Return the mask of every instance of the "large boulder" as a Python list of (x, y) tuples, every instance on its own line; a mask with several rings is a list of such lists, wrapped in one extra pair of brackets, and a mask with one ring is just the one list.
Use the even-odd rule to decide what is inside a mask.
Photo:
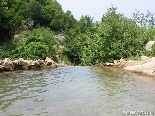
[(123, 69), (131, 71), (136, 72), (143, 73), (153, 76), (155, 75), (155, 57), (153, 57), (149, 60), (146, 61), (148, 62), (144, 62), (140, 64), (136, 65), (128, 66)]
[(151, 50), (152, 46), (154, 45), (155, 41), (150, 41), (146, 44), (146, 48), (145, 46), (146, 50), (152, 51)]
[(14, 70), (15, 67), (13, 63), (9, 58), (5, 58), (4, 61), (3, 65), (5, 70), (10, 70), (10, 71)]
[(50, 66), (54, 64), (55, 62), (49, 58), (47, 57), (46, 56), (45, 62), (46, 66)]
[(50, 67), (54, 68), (59, 66), (60, 65), (54, 62), (54, 61), (47, 57), (45, 60), (45, 65), (46, 67)]

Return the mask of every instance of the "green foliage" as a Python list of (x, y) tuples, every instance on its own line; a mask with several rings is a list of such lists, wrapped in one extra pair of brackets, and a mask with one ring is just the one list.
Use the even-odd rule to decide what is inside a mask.
[[(7, 49), (5, 49), (0, 53), (1, 59), (5, 59), (3, 58), (8, 57), (12, 59), (25, 58), (23, 59), (32, 60), (43, 59), (43, 60), (47, 57), (49, 57), (56, 61), (57, 61), (56, 55), (56, 51), (54, 47), (54, 46), (56, 43), (55, 38), (54, 40), (53, 34), (49, 29), (41, 28), (37, 28), (39, 29), (35, 29), (32, 31), (27, 31), (23, 33), (23, 37), (15, 39), (10, 43)], [(23, 39), (24, 36), (24, 41)]]
[(28, 43), (33, 41), (34, 42), (42, 42), (42, 44), (44, 44), (48, 45), (49, 48), (52, 48), (56, 43), (55, 39), (52, 32), (49, 28), (45, 28), (41, 27), (42, 28), (34, 29), (32, 30), (34, 31), (29, 31), (31, 30), (27, 31), (23, 32), (23, 33), (26, 37), (27, 38), (26, 42)]
[(102, 43), (99, 39), (101, 38), (97, 39), (99, 40), (93, 39), (87, 39), (87, 44), (89, 45), (85, 46), (84, 47), (81, 53), (81, 65), (91, 65), (95, 64), (102, 63), (104, 59), (103, 58), (105, 54), (104, 53)]
[(28, 9), (26, 0), (10, 0), (6, 1), (2, 0), (0, 2), (0, 28), (5, 29), (7, 30), (11, 37), (15, 32), (22, 24), (23, 21), (24, 23), (24, 19), (25, 21), (27, 16), (28, 10)]
[(144, 47), (145, 45), (148, 41), (152, 34), (145, 27), (141, 27), (137, 25), (135, 21), (126, 17), (122, 14), (116, 12), (116, 8), (112, 7), (113, 8), (109, 8), (105, 15), (103, 15), (102, 22), (95, 25), (93, 25), (91, 18), (87, 16), (83, 16), (79, 22), (80, 28), (81, 26), (81, 32), (85, 32), (82, 34), (77, 35), (76, 33), (73, 29), (71, 30), (67, 34), (64, 44), (65, 45), (64, 54), (67, 55), (70, 60), (73, 64), (87, 65), (91, 65), (99, 63), (112, 62), (115, 60), (123, 58), (128, 58), (135, 57), (139, 56), (145, 52)]
[(44, 20), (43, 25), (50, 27), (52, 30), (56, 30), (56, 31), (61, 29), (63, 25), (63, 15), (64, 15), (61, 5), (55, 0), (48, 0), (47, 3), (46, 7), (45, 5), (44, 8)]
[(84, 45), (84, 41), (85, 37), (82, 35), (78, 35), (80, 36), (75, 36), (77, 37), (73, 36), (68, 37), (70, 36), (66, 36), (64, 43), (65, 45), (65, 49), (63, 50), (63, 54), (64, 54), (70, 59), (71, 63), (74, 63), (72, 64), (76, 65), (80, 64), (80, 57), (81, 51)]
[(77, 31), (78, 32), (80, 32), (80, 28), (78, 24), (78, 22), (74, 17), (71, 12), (72, 11), (68, 11), (64, 14), (63, 19), (63, 25), (62, 30), (64, 30), (67, 34), (67, 31), (69, 31), (73, 29)]
[(137, 61), (141, 61), (141, 56), (139, 55), (135, 55), (137, 56), (132, 56), (128, 58), (125, 59), (127, 60), (132, 60)]
[[(98, 59), (101, 59), (101, 63), (107, 62), (111, 62), (114, 60), (122, 58), (126, 58), (131, 56), (135, 56), (141, 54), (143, 51), (143, 46), (144, 46), (146, 41), (145, 40), (145, 39), (140, 37), (145, 34), (140, 34), (146, 31), (146, 30), (137, 26), (135, 21), (131, 19), (129, 19), (123, 16), (122, 14), (116, 13), (116, 8), (111, 7), (113, 8), (108, 9), (107, 13), (103, 16), (102, 21), (98, 26), (94, 27), (96, 30), (97, 31), (93, 34), (97, 37), (97, 41), (95, 42), (99, 43), (100, 49), (96, 52), (99, 53), (100, 53)], [(104, 53), (102, 53), (99, 52), (104, 51)], [(101, 54), (103, 55), (100, 55)]]
[(40, 42), (29, 42), (31, 43), (20, 45), (21, 46), (16, 46), (16, 48), (11, 51), (11, 58), (15, 59), (16, 58), (23, 58), (29, 60), (33, 59), (34, 60), (40, 59), (44, 59), (48, 56), (49, 50), (48, 46), (46, 45), (42, 45), (42, 43)]
[(140, 13), (140, 12), (136, 10), (136, 11), (137, 12), (133, 13), (133, 17), (136, 22), (137, 22), (137, 24), (143, 27), (154, 27), (155, 25), (155, 21), (154, 14), (153, 14), (148, 10), (146, 14)]
[(91, 32), (92, 30), (91, 29), (93, 26), (93, 18), (89, 17), (91, 16), (85, 15), (87, 16), (81, 16), (80, 20), (79, 21), (79, 25), (82, 33)]
[[(74, 65), (91, 65), (100, 63), (111, 62), (118, 59), (123, 58), (135, 58), (137, 59), (143, 54), (154, 56), (155, 54), (155, 47), (153, 46), (151, 51), (145, 51), (144, 48), (145, 44), (150, 40), (155, 40), (154, 15), (148, 11), (146, 15), (138, 12), (134, 13), (133, 16), (134, 19), (130, 19), (126, 17), (122, 14), (116, 12), (117, 8), (112, 7), (108, 9), (106, 13), (102, 16), (101, 22), (93, 23), (93, 18), (87, 15), (81, 17), (79, 21), (76, 20), (70, 11), (64, 12), (60, 4), (55, 0), (11, 0), (13, 1), (5, 0), (0, 0), (0, 32), (1, 38), (0, 44), (3, 48), (0, 51), (0, 59), (4, 59), (6, 57), (13, 59), (17, 59), (20, 57), (30, 60), (43, 59), (49, 57), (56, 61), (57, 61), (56, 55), (59, 51), (53, 45), (62, 45), (65, 47), (60, 51), (63, 53), (59, 53), (65, 61), (70, 62)], [(51, 30), (55, 33), (63, 32), (65, 36), (65, 40), (57, 43), (54, 38), (53, 34)], [(7, 42), (3, 45), (2, 44), (7, 37), (8, 36), (12, 36), (18, 32), (22, 35)], [(33, 29), (30, 30), (26, 29), (28, 21), (34, 20), (34, 24)]]
[(35, 0), (30, 0), (28, 6), (29, 7), (29, 11), (28, 18), (29, 18), (34, 21), (34, 26), (36, 26), (39, 22), (40, 24), (43, 19), (43, 8), (41, 4)]
[(48, 0), (35, 0), (38, 1), (41, 5), (45, 6), (46, 5)]

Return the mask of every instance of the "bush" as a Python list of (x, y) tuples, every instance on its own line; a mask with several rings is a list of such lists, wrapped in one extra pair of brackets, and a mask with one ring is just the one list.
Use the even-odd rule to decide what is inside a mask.
[(63, 50), (63, 54), (69, 58), (72, 64), (77, 65), (79, 65), (81, 63), (80, 59), (80, 55), (82, 50), (85, 45), (86, 36), (85, 38), (84, 36), (86, 35), (81, 35), (83, 34), (74, 36), (69, 35), (71, 36), (66, 36), (64, 43), (65, 47)]
[(37, 28), (39, 29), (35, 29), (32, 31), (25, 31), (21, 37), (17, 38), (16, 38), (12, 41), (11, 42), (7, 47), (7, 49), (2, 49), (4, 50), (0, 52), (1, 56), (1, 60), (2, 59), (6, 57), (10, 57), (8, 58), (14, 59), (23, 58), (29, 60), (35, 60), (40, 59), (44, 60), (47, 57), (49, 57), (56, 61), (57, 61), (56, 54), (56, 48), (55, 50), (54, 46), (56, 43), (56, 42), (53, 35), (49, 29), (43, 28)]
[(19, 57), (29, 60), (45, 59), (48, 55), (49, 51), (49, 49), (47, 45), (42, 45), (42, 43), (40, 42), (31, 42), (26, 45), (20, 46), (16, 46), (16, 48), (11, 51), (11, 58), (19, 58)]
[[(117, 60), (123, 58), (128, 58), (136, 56), (139, 56), (144, 53), (144, 47), (146, 43), (148, 40), (147, 33), (147, 29), (143, 27), (138, 26), (134, 20), (128, 18), (121, 14), (117, 13), (116, 12), (116, 8), (111, 7), (113, 8), (108, 9), (107, 13), (103, 16), (102, 21), (101, 23), (95, 24), (97, 25), (91, 27), (92, 31), (88, 30), (84, 33), (76, 34), (74, 30), (70, 30), (67, 34), (65, 42), (64, 41), (65, 48), (63, 52), (69, 58), (71, 62), (80, 65), (91, 65), (101, 63), (109, 62), (113, 62), (113, 60)], [(88, 27), (83, 27), (86, 28)]]

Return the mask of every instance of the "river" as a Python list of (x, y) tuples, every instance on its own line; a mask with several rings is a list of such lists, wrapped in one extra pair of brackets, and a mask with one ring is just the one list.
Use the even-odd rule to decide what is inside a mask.
[(150, 116), (155, 115), (155, 78), (146, 76), (128, 73), (116, 68), (98, 67), (86, 67), (76, 66), (74, 67), (61, 67), (53, 69), (36, 70), (26, 71), (18, 71), (0, 74), (0, 116), (116, 116), (133, 115), (133, 113), (137, 113), (137, 115), (145, 114), (149, 114)]

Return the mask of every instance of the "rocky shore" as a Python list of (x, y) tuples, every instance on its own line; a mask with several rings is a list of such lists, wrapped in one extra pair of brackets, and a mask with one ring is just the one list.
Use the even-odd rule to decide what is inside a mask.
[[(64, 64), (59, 64), (55, 62), (49, 58), (48, 57), (44, 60), (35, 60), (37, 61), (29, 60), (25, 60), (22, 58), (17, 59), (19, 60), (15, 60), (13, 61), (8, 58), (3, 59), (5, 60), (0, 60), (0, 72), (8, 71), (21, 70), (27, 70), (36, 69), (51, 68), (55, 68), (61, 66), (67, 66), (63, 63)], [(154, 76), (155, 78), (155, 57), (153, 57), (141, 56), (141, 60), (140, 61), (128, 60), (122, 59), (118, 60), (114, 60), (114, 62), (112, 63), (105, 63), (104, 66), (115, 67), (123, 68), (124, 70), (133, 72), (145, 74), (150, 76)], [(99, 64), (97, 65), (94, 66), (103, 66)]]
[(47, 68), (55, 68), (61, 66), (60, 64), (54, 62), (54, 61), (47, 57), (45, 60), (35, 60), (37, 61), (29, 60), (25, 60), (22, 58), (18, 58), (20, 59), (12, 61), (8, 58), (3, 59), (5, 60), (0, 60), (0, 72), (7, 71), (22, 70), (38, 69)]
[(114, 63), (107, 63), (103, 64), (106, 66), (119, 67), (120, 67), (124, 69), (125, 70), (134, 72), (138, 73), (142, 73), (150, 76), (155, 76), (155, 57), (151, 57), (141, 56), (141, 60), (140, 61), (126, 60), (122, 59), (118, 60), (115, 60)]

